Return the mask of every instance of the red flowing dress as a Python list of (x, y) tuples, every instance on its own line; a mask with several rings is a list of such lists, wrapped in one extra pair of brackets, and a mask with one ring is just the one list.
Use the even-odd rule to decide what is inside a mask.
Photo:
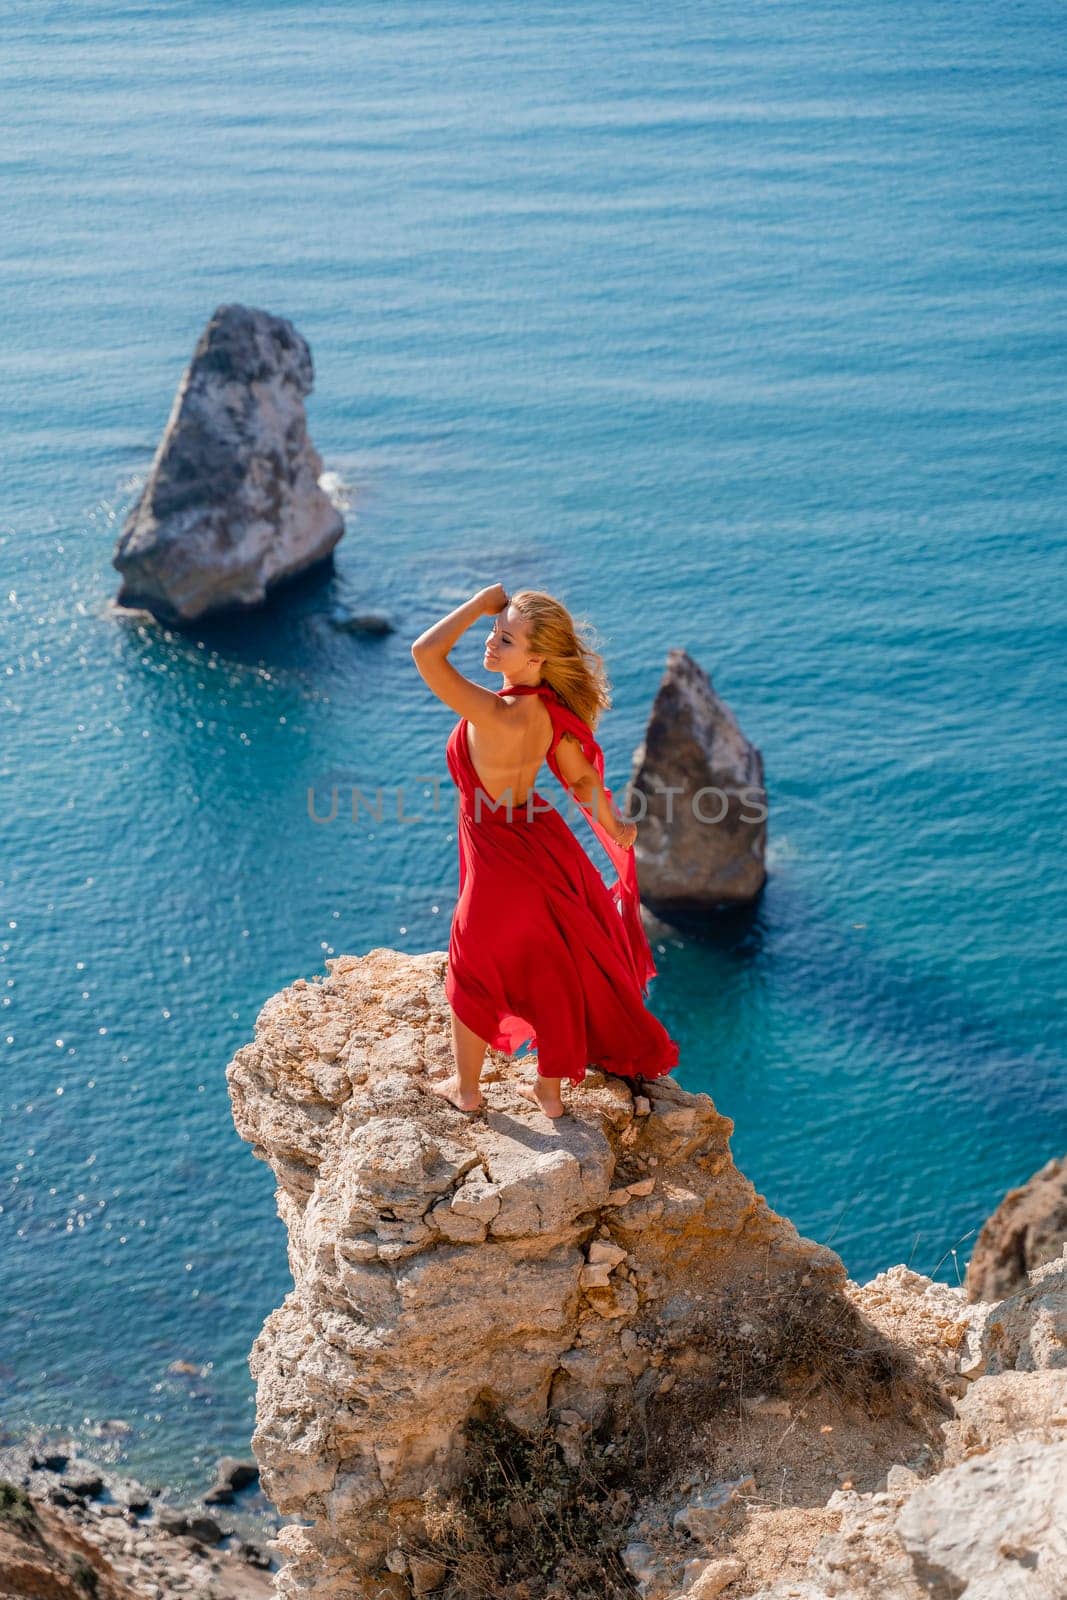
[[(538, 1075), (582, 1081), (588, 1065), (631, 1077), (657, 1078), (679, 1065), (679, 1045), (643, 1002), (648, 983), (657, 971), (641, 920), (635, 854), (615, 843), (589, 806), (577, 800), (616, 869), (617, 879), (610, 888), (555, 804), (533, 789), (522, 803), (494, 802), (479, 783), (467, 743), (468, 718), (459, 719), (445, 747), (449, 771), (458, 791), (459, 895), (451, 923), (445, 993), (458, 1018), (493, 1048), (512, 1054), (525, 1042), (537, 1053)], [(573, 733), (603, 783), (604, 755), (589, 725), (563, 702), (549, 684), (498, 689), (499, 694), (538, 693), (549, 711), (554, 729), (547, 759), (552, 772), (570, 794), (557, 762), (556, 747), (563, 733)]]

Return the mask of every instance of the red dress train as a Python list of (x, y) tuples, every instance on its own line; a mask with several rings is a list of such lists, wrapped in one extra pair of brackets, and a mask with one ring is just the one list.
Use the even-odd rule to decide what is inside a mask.
[[(640, 916), (636, 863), (633, 852), (617, 845), (589, 807), (578, 802), (619, 875), (610, 888), (555, 804), (535, 789), (521, 804), (494, 803), (478, 783), (467, 740), (468, 719), (461, 718), (445, 747), (449, 771), (458, 789), (459, 895), (451, 924), (445, 993), (458, 1018), (494, 1048), (513, 1054), (524, 1042), (537, 1052), (538, 1075), (582, 1081), (588, 1064), (624, 1076), (660, 1077), (679, 1064), (679, 1046), (643, 1001), (649, 980), (657, 971)], [(589, 725), (570, 709), (547, 683), (498, 689), (498, 694), (540, 693), (552, 717), (553, 735), (547, 758), (551, 770), (567, 790), (555, 754), (560, 735), (573, 732), (603, 783), (604, 755)]]

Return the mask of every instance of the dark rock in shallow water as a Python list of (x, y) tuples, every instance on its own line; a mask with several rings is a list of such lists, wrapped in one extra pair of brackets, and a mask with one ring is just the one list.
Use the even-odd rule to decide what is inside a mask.
[(323, 465), (307, 434), (304, 400), (313, 387), (312, 358), (307, 344), (288, 320), (237, 304), (219, 307), (202, 334), (183, 378), (143, 493), (127, 519), (111, 563), (124, 577), (117, 603), (147, 609), (162, 620), (181, 624), (210, 613), (259, 606), (272, 588), (328, 559), (344, 531), (343, 519), (317, 481)]
[(385, 613), (372, 611), (368, 612), (351, 613), (339, 608), (331, 614), (330, 620), (333, 626), (339, 631), (372, 635), (385, 635), (395, 631), (395, 626)]
[(259, 1474), (258, 1463), (253, 1459), (241, 1459), (230, 1457), (222, 1457), (216, 1464), (216, 1482), (204, 1497), (204, 1504), (209, 1505), (233, 1503), (236, 1492), (250, 1485), (258, 1483)]
[(103, 1475), (90, 1463), (75, 1461), (69, 1461), (60, 1478), (60, 1487), (81, 1499), (96, 1498), (104, 1492), (105, 1482)]
[(159, 1494), (159, 1490), (149, 1491), (133, 1480), (123, 1480), (112, 1488), (112, 1493), (117, 1503), (134, 1513), (143, 1513), (150, 1509), (153, 1495)]
[(80, 1497), (57, 1485), (50, 1488), (46, 1491), (46, 1497), (50, 1503), (63, 1507), (71, 1507), (81, 1503)]
[(269, 1554), (253, 1543), (243, 1540), (239, 1540), (234, 1547), (241, 1559), (251, 1566), (266, 1570), (271, 1567), (272, 1558)]
[(732, 712), (715, 692), (707, 675), (684, 649), (671, 649), (651, 713), (644, 742), (636, 750), (625, 810), (639, 823), (635, 851), (642, 902), (663, 921), (696, 921), (714, 911), (752, 904), (765, 885), (766, 795), (761, 754), (744, 736)]
[(227, 1534), (215, 1519), (205, 1514), (190, 1513), (177, 1508), (163, 1506), (157, 1511), (157, 1520), (160, 1526), (168, 1532), (179, 1535), (188, 1535), (205, 1545), (218, 1544)]

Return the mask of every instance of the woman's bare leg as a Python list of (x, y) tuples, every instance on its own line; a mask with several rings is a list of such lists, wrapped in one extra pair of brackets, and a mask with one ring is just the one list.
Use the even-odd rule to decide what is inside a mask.
[(552, 1078), (538, 1074), (534, 1084), (520, 1083), (517, 1087), (520, 1094), (535, 1104), (551, 1118), (555, 1118), (563, 1114), (565, 1110), (561, 1097), (562, 1078)]
[(464, 1110), (475, 1110), (483, 1103), (479, 1085), (482, 1066), (488, 1044), (461, 1021), (450, 1007), (453, 1053), (457, 1071), (449, 1078), (431, 1085), (432, 1091), (447, 1099), (458, 1108)]

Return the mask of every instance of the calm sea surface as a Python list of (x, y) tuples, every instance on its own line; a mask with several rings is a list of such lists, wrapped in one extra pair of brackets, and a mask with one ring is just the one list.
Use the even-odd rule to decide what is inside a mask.
[[(858, 1280), (900, 1261), (955, 1283), (982, 1221), (1006, 1190), (1064, 1148), (1067, 676), (1063, 508), (1067, 233), (1063, 16), (1058, 4), (948, 3), (499, 4), (17, 3), (0, 20), (2, 510), (0, 514), (0, 1062), (0, 1415), (7, 1427), (64, 1426), (98, 1450), (100, 1423), (121, 1419), (120, 1460), (182, 1492), (202, 1492), (220, 1451), (246, 1453), (253, 1414), (248, 1346), (290, 1283), (271, 1175), (234, 1133), (223, 1072), (266, 998), (336, 953), (444, 948), (458, 877), (450, 810), (426, 802), (453, 720), (412, 669), (409, 639), (485, 583), (546, 587), (596, 625), (617, 693), (602, 730), (612, 786), (623, 783), (671, 646), (693, 653), (764, 753), (771, 808), (771, 878), (756, 928), (736, 942), (664, 941), (650, 1003), (684, 1045), (679, 1079), (735, 1119), (734, 1156), (771, 1205), (838, 1250)], [(115, 622), (111, 554), (204, 321), (231, 299), (290, 316), (314, 350), (311, 435), (352, 501), (335, 577), (259, 617), (184, 634)], [(335, 783), (398, 791), (421, 822), (311, 823), (306, 795)], [(334, 611), (386, 609), (398, 631), (374, 640), (338, 631)], [(480, 624), (452, 658), (482, 682)]]

